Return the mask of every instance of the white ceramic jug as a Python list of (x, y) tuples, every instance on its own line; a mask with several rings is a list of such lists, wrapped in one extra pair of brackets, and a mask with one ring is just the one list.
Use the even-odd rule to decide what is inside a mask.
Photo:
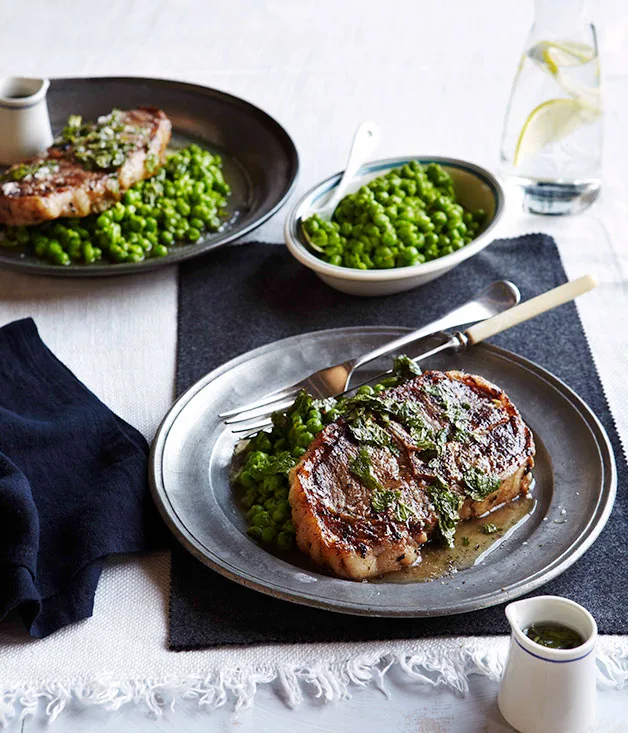
[[(590, 613), (579, 604), (561, 597), (542, 596), (519, 601), (508, 605), (505, 612), (512, 629), (508, 658), (498, 697), (499, 708), (506, 720), (521, 733), (583, 733), (589, 729), (595, 718), (596, 678), (595, 647), (597, 636), (597, 625)], [(572, 649), (551, 649), (533, 642), (523, 631), (532, 623), (558, 623), (577, 631), (584, 640), (584, 644)]]
[(53, 139), (46, 99), (46, 95), (50, 82), (46, 79), (16, 77), (0, 79), (0, 164), (12, 164), (46, 150), (52, 144)]

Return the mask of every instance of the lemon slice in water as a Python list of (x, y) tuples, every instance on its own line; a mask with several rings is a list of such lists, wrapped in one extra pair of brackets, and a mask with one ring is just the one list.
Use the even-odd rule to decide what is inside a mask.
[(573, 97), (583, 106), (596, 113), (601, 112), (601, 100), (599, 88), (586, 85), (574, 78), (570, 71), (576, 67), (588, 64), (596, 60), (597, 56), (595, 48), (586, 44), (572, 41), (539, 41), (528, 50), (526, 55), (533, 61), (545, 72), (552, 76), (562, 91)]
[(586, 108), (576, 99), (556, 98), (544, 102), (532, 110), (525, 123), (518, 138), (513, 161), (515, 167), (539, 152), (548, 145), (564, 139), (582, 124), (589, 121)]
[(553, 41), (540, 41), (531, 48), (528, 52), (529, 57), (547, 69), (550, 73), (554, 75), (558, 74), (561, 67), (570, 67), (582, 65), (588, 63), (594, 59), (596, 54), (595, 49), (589, 45), (570, 41), (559, 42)]

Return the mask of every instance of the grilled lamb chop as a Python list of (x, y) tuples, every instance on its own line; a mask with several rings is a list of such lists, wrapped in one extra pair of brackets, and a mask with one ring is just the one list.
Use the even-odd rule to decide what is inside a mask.
[(456, 371), (444, 372), (428, 371), (400, 386), (371, 397), (357, 398), (355, 410), (323, 429), (290, 474), (291, 487), (289, 497), (298, 546), (318, 564), (341, 577), (359, 580), (394, 571), (418, 562), (422, 545), (437, 534), (451, 545), (457, 521), (479, 516), (528, 491), (531, 481), (535, 450), (532, 434), (506, 394), (483, 378)]
[(166, 150), (171, 134), (171, 123), (163, 111), (147, 107), (126, 111), (115, 110), (91, 125), (82, 124), (81, 117), (71, 117), (61, 136), (44, 155), (13, 166), (0, 178), (0, 223), (8, 225), (31, 225), (61, 217), (81, 217), (107, 209), (120, 199), (126, 190), (139, 181), (154, 174), (165, 159)]

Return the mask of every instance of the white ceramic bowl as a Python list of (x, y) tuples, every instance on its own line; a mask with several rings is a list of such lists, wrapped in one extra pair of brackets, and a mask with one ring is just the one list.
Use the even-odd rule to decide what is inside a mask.
[(373, 179), (413, 160), (418, 160), (421, 164), (438, 163), (452, 176), (457, 200), (467, 209), (483, 208), (488, 216), (482, 231), (474, 240), (461, 249), (437, 259), (419, 265), (387, 269), (361, 270), (328, 264), (311, 252), (302, 236), (300, 224), (322, 204), (339, 182), (342, 172), (332, 176), (309, 190), (294, 206), (286, 219), (284, 231), (286, 244), (292, 255), (303, 264), (314, 271), (325, 283), (338, 290), (352, 295), (367, 296), (387, 295), (411, 289), (426, 283), (444, 274), (457, 265), (481, 251), (498, 236), (498, 226), (502, 222), (505, 204), (504, 192), (498, 180), (487, 170), (469, 162), (443, 157), (412, 156), (386, 159), (365, 164), (359, 171), (346, 193), (352, 193)]

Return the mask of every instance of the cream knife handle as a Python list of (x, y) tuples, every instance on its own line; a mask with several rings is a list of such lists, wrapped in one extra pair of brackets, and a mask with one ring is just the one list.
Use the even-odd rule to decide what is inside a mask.
[(586, 275), (571, 281), (524, 302), (502, 313), (468, 328), (465, 332), (470, 345), (481, 342), (518, 324), (528, 320), (540, 314), (570, 301), (594, 288), (598, 284), (592, 275)]

